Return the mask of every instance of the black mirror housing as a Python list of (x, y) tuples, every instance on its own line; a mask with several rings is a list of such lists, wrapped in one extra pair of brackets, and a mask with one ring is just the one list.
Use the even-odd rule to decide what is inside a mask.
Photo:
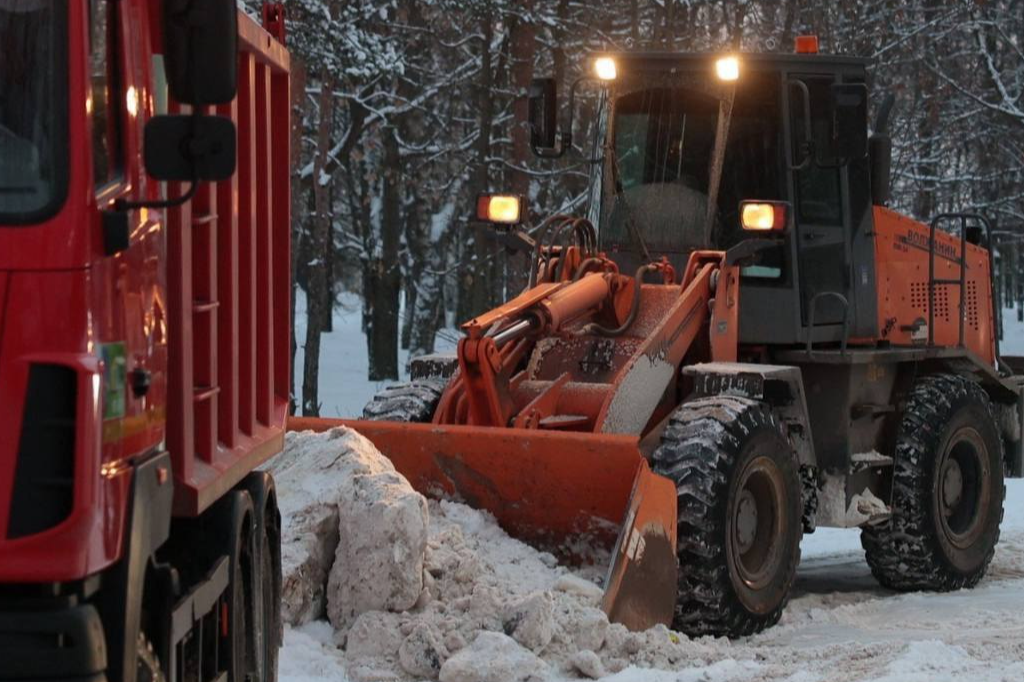
[(238, 36), (237, 10), (236, 0), (164, 0), (164, 57), (168, 86), (173, 97), (180, 103), (196, 106), (216, 105), (230, 103), (237, 94)]
[(554, 78), (540, 78), (532, 80), (529, 90), (529, 119), (531, 138), (531, 146), (535, 151), (539, 149), (549, 150), (556, 148), (557, 130), (557, 84)]
[(867, 86), (861, 83), (836, 83), (831, 86), (830, 109), (832, 124), (829, 157), (850, 160), (864, 159), (868, 152), (867, 109)]
[(234, 174), (236, 166), (236, 128), (231, 120), (224, 117), (200, 115), (164, 115), (154, 117), (147, 123), (144, 133), (144, 159), (147, 173), (157, 180), (182, 182), (199, 181), (220, 181), (228, 179)]

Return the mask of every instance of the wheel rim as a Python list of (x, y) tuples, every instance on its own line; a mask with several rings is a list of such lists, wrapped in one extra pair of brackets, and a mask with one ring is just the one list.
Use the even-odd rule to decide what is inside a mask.
[(984, 511), (989, 505), (991, 494), (990, 470), (985, 443), (979, 432), (971, 427), (963, 427), (950, 438), (938, 464), (935, 494), (939, 523), (944, 536), (953, 546), (964, 549), (972, 545), (984, 530)]
[(734, 566), (739, 577), (750, 589), (757, 590), (769, 585), (777, 572), (782, 559), (781, 540), (785, 532), (785, 516), (782, 512), (785, 502), (783, 474), (771, 459), (761, 456), (750, 461), (741, 474), (731, 510), (729, 539)]

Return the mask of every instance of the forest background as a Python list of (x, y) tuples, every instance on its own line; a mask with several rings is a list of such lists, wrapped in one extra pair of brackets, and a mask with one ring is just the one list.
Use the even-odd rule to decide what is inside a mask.
[[(923, 220), (943, 211), (982, 212), (993, 222), (997, 242), (1000, 303), (1021, 322), (1024, 312), (1024, 0), (307, 0), (285, 1), (294, 79), (293, 271), (301, 304), (296, 310), (295, 411), (318, 416), (322, 406), (320, 384), (331, 380), (321, 368), (321, 339), (332, 327), (336, 307), (358, 295), (370, 383), (396, 379), (402, 374), (401, 359), (433, 352), (438, 331), (495, 305), (523, 287), (525, 262), (484, 237), (471, 221), (476, 194), (503, 189), (527, 196), (533, 217), (585, 209), (596, 96), (582, 96), (577, 109), (576, 151), (557, 162), (535, 159), (529, 151), (526, 92), (533, 76), (554, 76), (563, 92), (589, 65), (588, 54), (603, 50), (790, 52), (798, 34), (817, 34), (822, 52), (868, 57), (872, 111), (888, 91), (898, 96), (893, 121), (893, 208)], [(243, 0), (257, 14), (260, 0)]]

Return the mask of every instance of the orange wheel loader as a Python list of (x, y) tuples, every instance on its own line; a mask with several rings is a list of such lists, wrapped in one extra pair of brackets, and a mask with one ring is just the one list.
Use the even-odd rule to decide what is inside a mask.
[(513, 535), (572, 554), (602, 541), (613, 548), (603, 605), (611, 618), (637, 629), (664, 622), (692, 635), (747, 636), (777, 622), (793, 587), (802, 536), (819, 526), (860, 527), (870, 569), (884, 586), (904, 590), (951, 590), (975, 585), (985, 573), (998, 538), (1006, 476), (1022, 475), (1022, 364), (998, 353), (988, 222), (978, 215), (942, 214), (926, 225), (888, 210), (891, 141), (885, 132), (893, 98), (885, 98), (869, 135), (865, 60), (813, 53), (790, 55), (629, 53), (596, 55), (591, 75), (573, 83), (566, 127), (557, 131), (557, 87), (552, 79), (535, 80), (530, 93), (531, 138), (537, 155), (557, 158), (572, 147), (572, 99), (587, 81), (602, 88), (587, 216), (555, 216), (527, 226), (520, 196), (480, 196), (476, 213), (507, 248), (524, 250), (534, 263), (528, 288), (516, 298), (466, 323), (455, 357), (414, 360), (411, 383), (386, 389), (366, 407), (363, 421), (294, 420), (289, 427), (323, 429), (342, 422), (365, 434), (419, 490), (486, 509)]

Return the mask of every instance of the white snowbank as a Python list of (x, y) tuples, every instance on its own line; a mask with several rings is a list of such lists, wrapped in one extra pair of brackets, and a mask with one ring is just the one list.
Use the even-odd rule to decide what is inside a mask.
[[(508, 537), (489, 515), (452, 502), (426, 502), (429, 520), (422, 560), (422, 588), (410, 608), (386, 603), (354, 615), (351, 627), (336, 629), (322, 620), (287, 629), (281, 657), (281, 682), (329, 681), (334, 682), (437, 680), (448, 682), (563, 680), (594, 678), (612, 682), (673, 682), (734, 680), (808, 682), (843, 680), (907, 681), (972, 679), (983, 682), (1024, 679), (1022, 633), (1024, 624), (1024, 484), (1011, 481), (1003, 537), (989, 575), (977, 589), (949, 594), (897, 594), (878, 588), (862, 559), (857, 531), (823, 530), (804, 539), (804, 560), (791, 603), (780, 625), (747, 640), (691, 639), (662, 627), (638, 634), (609, 623), (598, 606), (600, 587), (581, 576), (598, 574), (593, 568), (578, 572), (557, 564), (553, 557)], [(286, 466), (275, 466), (290, 553), (308, 552), (312, 501), (330, 498), (342, 484), (321, 466), (328, 461), (348, 467), (349, 475), (401, 487), (389, 465), (359, 436), (347, 430), (319, 436), (300, 434), (289, 438)], [(314, 525), (328, 544), (333, 540), (323, 521)], [(317, 563), (299, 558), (292, 566)], [(364, 467), (375, 474), (352, 473)], [(284, 482), (297, 476), (296, 487)], [(385, 517), (387, 504), (376, 512)]]

